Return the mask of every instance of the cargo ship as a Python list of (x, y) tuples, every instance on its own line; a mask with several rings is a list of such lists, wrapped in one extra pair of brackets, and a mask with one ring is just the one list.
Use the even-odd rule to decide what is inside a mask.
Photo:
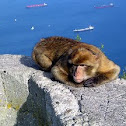
[(38, 4), (30, 5), (26, 6), (26, 8), (30, 8), (37, 7), (43, 7), (48, 5), (45, 3), (42, 4)]
[(76, 32), (79, 32), (92, 30), (94, 29), (94, 27), (90, 25), (88, 28), (80, 29), (75, 29), (72, 31)]
[(93, 8), (100, 9), (105, 8), (114, 7), (114, 4), (112, 3), (108, 4), (110, 5), (106, 5), (96, 6)]

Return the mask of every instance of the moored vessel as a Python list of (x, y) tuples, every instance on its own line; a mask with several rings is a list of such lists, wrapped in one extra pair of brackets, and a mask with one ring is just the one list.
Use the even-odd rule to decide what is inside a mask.
[(94, 28), (95, 27), (90, 25), (88, 28), (80, 29), (75, 29), (72, 31), (76, 32), (80, 32), (84, 31), (93, 30)]
[(30, 8), (37, 7), (43, 7), (48, 5), (45, 3), (42, 4), (38, 4), (30, 5), (26, 6), (26, 8)]
[(108, 4), (110, 5), (106, 5), (96, 6), (93, 8), (100, 9), (105, 8), (114, 7), (114, 4), (112, 3)]

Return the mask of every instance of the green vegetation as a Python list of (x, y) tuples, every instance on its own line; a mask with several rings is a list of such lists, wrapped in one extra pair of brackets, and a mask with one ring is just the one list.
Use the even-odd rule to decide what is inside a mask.
[(81, 37), (77, 34), (76, 40), (79, 41), (81, 41)]
[(123, 72), (121, 76), (120, 74), (120, 78), (126, 79), (126, 66), (123, 70)]
[(101, 46), (98, 48), (102, 51), (104, 48), (104, 46), (101, 42)]
[(104, 54), (106, 53), (102, 50), (104, 49), (104, 44), (101, 43), (101, 46), (99, 48)]

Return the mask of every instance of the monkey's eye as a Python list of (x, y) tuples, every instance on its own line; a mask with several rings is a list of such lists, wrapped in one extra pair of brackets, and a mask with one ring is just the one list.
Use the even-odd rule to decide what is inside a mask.
[(83, 66), (88, 67), (89, 65), (84, 64), (80, 64), (79, 66)]
[(85, 64), (81, 64), (78, 66), (82, 66), (86, 68), (90, 68), (91, 66)]
[(78, 66), (87, 66), (85, 64), (81, 64)]

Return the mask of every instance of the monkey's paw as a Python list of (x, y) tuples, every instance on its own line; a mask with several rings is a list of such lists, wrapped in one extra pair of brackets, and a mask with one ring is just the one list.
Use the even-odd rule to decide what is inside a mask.
[(84, 84), (85, 87), (95, 87), (97, 83), (97, 78), (93, 77), (94, 78), (90, 78), (85, 81)]

